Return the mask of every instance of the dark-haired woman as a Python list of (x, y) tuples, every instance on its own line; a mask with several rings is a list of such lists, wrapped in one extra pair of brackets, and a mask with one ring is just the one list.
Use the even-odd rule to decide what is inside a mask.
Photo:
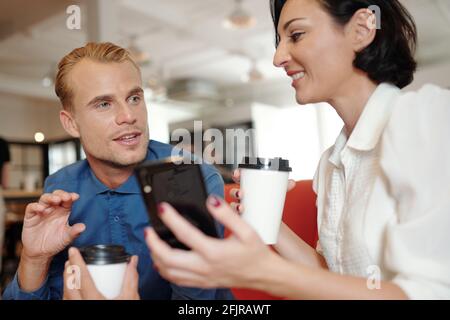
[(200, 232), (177, 214), (167, 203), (160, 206), (161, 217), (180, 239), (193, 249), (189, 252), (172, 249), (158, 237), (152, 229), (148, 230), (147, 239), (155, 263), (164, 277), (181, 285), (199, 287), (243, 287), (263, 290), (282, 297), (321, 299), (429, 299), (450, 298), (450, 159), (450, 92), (430, 85), (417, 92), (403, 93), (399, 90), (411, 83), (416, 66), (413, 56), (416, 39), (416, 30), (412, 18), (397, 0), (271, 0), (272, 11), (277, 35), (277, 49), (273, 64), (284, 69), (291, 80), (300, 104), (328, 102), (346, 123), (334, 145), (322, 155), (314, 180), (314, 189), (317, 194), (319, 241), (317, 248), (310, 248), (286, 226), (282, 225), (275, 253), (266, 247), (254, 231), (221, 199), (209, 198), (207, 204), (211, 214), (233, 232), (232, 236), (224, 240), (211, 239)]

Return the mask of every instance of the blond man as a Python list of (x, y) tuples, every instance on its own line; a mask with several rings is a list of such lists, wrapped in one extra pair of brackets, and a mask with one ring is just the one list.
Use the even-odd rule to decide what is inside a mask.
[[(163, 158), (171, 155), (173, 147), (150, 139), (140, 70), (126, 50), (111, 43), (88, 43), (83, 47), (73, 50), (60, 61), (55, 86), (55, 91), (63, 107), (60, 113), (61, 124), (72, 137), (79, 138), (86, 154), (86, 159), (64, 168), (46, 179), (44, 189), (45, 193), (37, 203), (30, 204), (26, 211), (22, 236), (23, 248), (21, 260), (16, 276), (4, 293), (4, 299), (61, 299), (63, 295), (63, 273), (69, 246), (78, 247), (95, 244), (119, 244), (124, 246), (128, 252), (140, 258), (132, 260), (127, 271), (127, 280), (120, 298), (131, 299), (139, 296), (143, 299), (213, 299), (230, 297), (228, 290), (208, 290), (176, 286), (163, 279), (152, 266), (152, 260), (144, 239), (144, 228), (149, 224), (148, 217), (133, 170), (142, 161)], [(203, 165), (202, 168), (208, 193), (223, 196), (223, 182), (217, 171), (211, 166)], [(82, 287), (80, 292), (64, 292), (66, 298), (102, 298), (97, 292), (86, 292)], [(79, 261), (79, 251), (70, 249), (70, 258)]]

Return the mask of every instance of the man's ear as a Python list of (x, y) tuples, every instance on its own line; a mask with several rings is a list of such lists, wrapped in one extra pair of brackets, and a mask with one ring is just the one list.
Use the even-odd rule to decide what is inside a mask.
[(377, 25), (376, 16), (371, 10), (367, 9), (361, 9), (354, 13), (352, 18), (349, 22), (346, 27), (347, 31), (347, 35), (350, 39), (352, 45), (355, 52), (359, 52), (363, 50), (368, 47), (372, 43), (375, 38), (377, 30), (376, 25)]
[(78, 138), (80, 137), (79, 130), (75, 120), (72, 113), (66, 110), (61, 110), (60, 113), (60, 120), (63, 127), (67, 133), (73, 137)]

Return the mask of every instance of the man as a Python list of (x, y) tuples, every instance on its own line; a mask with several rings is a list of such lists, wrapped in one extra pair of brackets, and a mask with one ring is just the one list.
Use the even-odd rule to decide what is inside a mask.
[(6, 209), (2, 193), (2, 189), (7, 187), (8, 181), (8, 164), (10, 160), (10, 153), (8, 143), (4, 139), (0, 138), (0, 275), (2, 270), (2, 256), (4, 239), (5, 229), (5, 219)]
[[(4, 299), (62, 299), (64, 265), (68, 257), (68, 246), (79, 247), (96, 244), (119, 244), (125, 246), (128, 253), (138, 256), (139, 294), (142, 299), (221, 299), (230, 297), (228, 290), (208, 290), (179, 287), (164, 280), (153, 267), (149, 251), (144, 239), (144, 229), (149, 223), (147, 213), (133, 169), (144, 160), (153, 160), (170, 156), (173, 147), (149, 139), (146, 108), (144, 100), (140, 70), (126, 50), (110, 43), (89, 43), (84, 47), (76, 49), (61, 60), (54, 88), (64, 108), (60, 113), (60, 120), (65, 130), (72, 136), (80, 139), (87, 159), (64, 168), (46, 179), (44, 188), (45, 193), (38, 202), (27, 206), (22, 237), (23, 245), (21, 260), (16, 276), (5, 292)], [(223, 196), (223, 180), (213, 167), (204, 165), (202, 169), (208, 193)], [(79, 251), (70, 250), (70, 258), (74, 257), (80, 259)]]

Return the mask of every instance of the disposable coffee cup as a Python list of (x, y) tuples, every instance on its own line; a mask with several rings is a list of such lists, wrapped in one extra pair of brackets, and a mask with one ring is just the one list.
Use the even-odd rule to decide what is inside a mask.
[(120, 294), (122, 287), (126, 269), (131, 257), (126, 251), (124, 247), (119, 245), (94, 245), (80, 249), (80, 251), (96, 287), (102, 295), (103, 294), (107, 299), (116, 298)]
[(240, 185), (243, 195), (241, 202), (243, 206), (242, 218), (254, 228), (262, 239), (267, 244), (275, 244), (277, 241), (279, 230), (281, 224), (285, 198), (287, 190), (289, 174), (292, 170), (289, 166), (289, 161), (281, 158), (267, 158), (245, 157), (239, 166), (240, 172)]

